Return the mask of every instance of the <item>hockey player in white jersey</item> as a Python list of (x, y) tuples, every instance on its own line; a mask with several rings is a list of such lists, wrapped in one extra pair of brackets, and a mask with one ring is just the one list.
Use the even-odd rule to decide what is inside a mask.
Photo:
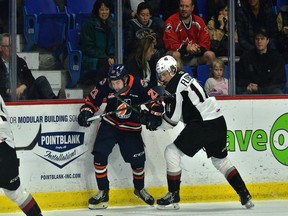
[(0, 188), (2, 188), (6, 196), (12, 201), (28, 216), (42, 216), (41, 211), (37, 203), (29, 192), (26, 192), (22, 187), (20, 183), (19, 172), (19, 161), (17, 158), (14, 139), (12, 131), (10, 127), (9, 119), (5, 105), (1, 95), (0, 96)]
[(239, 173), (228, 158), (227, 155), (226, 138), (227, 128), (225, 120), (217, 103), (215, 97), (209, 97), (205, 91), (196, 80), (192, 78), (189, 74), (177, 69), (177, 62), (172, 56), (163, 56), (157, 63), (156, 69), (159, 81), (165, 86), (165, 91), (169, 93), (174, 97), (165, 98), (165, 111), (162, 123), (157, 129), (170, 129), (177, 125), (180, 120), (186, 125), (173, 143), (167, 146), (164, 153), (167, 169), (168, 193), (162, 198), (157, 200), (157, 209), (179, 209), (179, 204), (180, 198), (179, 194), (181, 177), (181, 166), (180, 168), (181, 157), (185, 155), (192, 157), (200, 150), (204, 148), (208, 158), (210, 158), (215, 168), (221, 172), (240, 197), (241, 204), (248, 208), (253, 208), (252, 198)]

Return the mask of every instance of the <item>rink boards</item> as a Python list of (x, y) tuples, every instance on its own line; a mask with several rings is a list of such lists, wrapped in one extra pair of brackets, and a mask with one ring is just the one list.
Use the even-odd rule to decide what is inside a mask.
[[(57, 103), (9, 104), (8, 109), (10, 116), (10, 121), (18, 148), (23, 148), (17, 152), (21, 164), (20, 173), (22, 185), (34, 195), (42, 209), (49, 210), (60, 208), (81, 208), (86, 207), (88, 198), (96, 192), (97, 187), (94, 175), (93, 159), (90, 153), (96, 135), (97, 121), (88, 128), (79, 127), (77, 123), (77, 117), (82, 101), (71, 101), (67, 103)], [(219, 100), (219, 104), (225, 116), (228, 128), (227, 135), (227, 144), (229, 152), (229, 157), (241, 174), (252, 194), (254, 199), (288, 199), (288, 132), (288, 98), (274, 98), (256, 99), (231, 98)], [(238, 198), (235, 193), (227, 184), (225, 179), (213, 166), (203, 150), (193, 158), (184, 157), (182, 163), (181, 202), (186, 203), (194, 202), (227, 201), (237, 201)], [(155, 198), (159, 198), (167, 192), (166, 183), (166, 168), (163, 153), (167, 145), (173, 141), (184, 126), (180, 123), (174, 130), (150, 132), (143, 128), (143, 138), (146, 145), (146, 153), (145, 184), (147, 189)], [(125, 164), (116, 145), (109, 158), (108, 173), (111, 188), (109, 206), (139, 205), (143, 204), (133, 195), (132, 173), (129, 164)], [(0, 212), (7, 212), (18, 211), (17, 207), (0, 192)], [(33, 149), (25, 150), (29, 145)]]

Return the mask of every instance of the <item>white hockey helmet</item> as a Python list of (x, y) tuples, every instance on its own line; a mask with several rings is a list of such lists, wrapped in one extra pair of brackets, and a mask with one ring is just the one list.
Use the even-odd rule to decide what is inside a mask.
[(177, 68), (177, 63), (175, 59), (172, 56), (168, 55), (167, 55), (159, 59), (156, 65), (157, 76), (158, 75), (159, 75), (164, 72), (168, 71), (172, 77), (173, 76), (175, 75), (170, 73), (174, 71), (174, 73), (176, 72)]

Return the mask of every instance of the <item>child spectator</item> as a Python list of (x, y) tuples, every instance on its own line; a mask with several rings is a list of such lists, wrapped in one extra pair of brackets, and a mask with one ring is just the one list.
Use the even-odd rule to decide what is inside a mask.
[(218, 58), (214, 60), (211, 65), (211, 73), (212, 77), (208, 78), (205, 84), (204, 88), (208, 95), (211, 96), (228, 95), (228, 79), (227, 79), (223, 77), (224, 71), (224, 63), (220, 58), (219, 60)]

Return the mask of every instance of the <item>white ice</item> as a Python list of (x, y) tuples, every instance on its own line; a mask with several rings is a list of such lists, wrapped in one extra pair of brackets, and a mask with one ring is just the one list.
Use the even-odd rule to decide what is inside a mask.
[[(275, 200), (271, 201), (254, 201), (255, 207), (252, 209), (247, 209), (241, 206), (239, 202), (229, 202), (207, 203), (180, 204), (180, 210), (158, 210), (154, 207), (147, 206), (127, 207), (109, 207), (103, 210), (96, 210), (82, 209), (68, 210), (46, 211), (43, 212), (43, 216), (127, 216), (131, 215), (136, 216), (184, 216), (182, 215), (191, 216), (197, 215), (202, 216), (244, 216), (282, 216), (287, 215), (288, 210), (287, 203), (288, 205), (288, 200)], [(23, 213), (7, 213), (5, 214), (0, 214), (0, 216), (24, 216)]]

